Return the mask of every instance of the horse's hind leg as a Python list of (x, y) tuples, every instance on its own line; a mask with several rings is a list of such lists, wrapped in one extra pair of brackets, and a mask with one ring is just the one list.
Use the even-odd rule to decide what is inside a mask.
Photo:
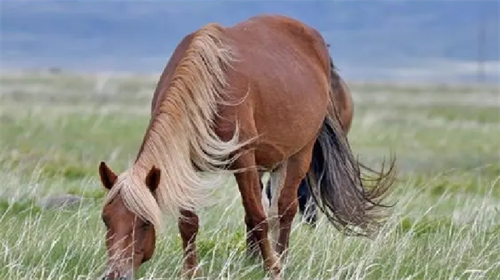
[[(264, 263), (264, 269), (270, 272), (274, 279), (278, 278), (281, 271), (281, 265), (272, 247), (268, 238), (268, 227), (267, 216), (264, 210), (261, 200), (262, 193), (261, 190), (260, 175), (256, 168), (250, 168), (240, 173), (236, 173), (235, 175), (242, 198), (242, 202), (245, 210), (245, 221), (252, 232), (256, 242), (259, 246)], [(235, 168), (247, 168), (250, 166), (256, 166), (255, 161), (255, 155), (251, 152), (239, 156), (235, 163)]]
[(181, 212), (181, 216), (178, 221), (178, 225), (183, 244), (184, 255), (184, 259), (182, 272), (183, 276), (189, 279), (193, 276), (197, 276), (201, 274), (201, 270), (197, 270), (197, 257), (196, 246), (195, 242), (197, 233), (199, 228), (199, 221), (198, 217), (195, 213), (190, 211), (182, 210)]

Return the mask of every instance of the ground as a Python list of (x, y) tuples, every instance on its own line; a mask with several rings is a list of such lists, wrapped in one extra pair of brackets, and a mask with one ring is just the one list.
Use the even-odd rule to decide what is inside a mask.
[[(287, 279), (500, 279), (500, 162), (500, 104), (498, 88), (493, 86), (451, 85), (416, 85), (373, 83), (351, 83), (355, 105), (355, 117), (349, 137), (352, 148), (362, 161), (374, 167), (385, 157), (396, 155), (400, 174), (388, 201), (395, 203), (385, 226), (374, 240), (342, 236), (320, 216), (319, 226), (314, 230), (296, 220), (291, 237), (291, 252), (284, 271)], [(0, 279), (95, 279), (102, 271), (105, 259), (104, 226), (100, 218), (104, 190), (99, 182), (97, 170), (100, 161), (104, 160), (119, 173), (131, 164), (140, 145), (148, 120), (150, 102), (157, 76), (20, 72), (4, 72), (1, 77), (0, 110)], [(217, 192), (216, 202), (200, 212), (201, 228), (198, 240), (200, 260), (205, 275), (211, 279), (260, 279), (264, 277), (261, 262), (248, 259), (245, 254), (243, 211), (237, 189), (232, 179)], [(169, 226), (159, 239), (155, 256), (137, 272), (140, 279), (174, 279), (180, 270), (181, 246), (176, 224), (170, 219)], [(40, 201), (47, 196), (70, 194), (84, 197), (81, 203), (63, 208), (46, 208)]]

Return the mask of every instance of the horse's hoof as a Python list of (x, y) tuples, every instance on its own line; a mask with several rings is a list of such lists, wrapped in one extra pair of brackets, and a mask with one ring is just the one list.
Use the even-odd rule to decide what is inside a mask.
[(277, 270), (272, 269), (271, 272), (271, 279), (274, 280), (280, 280), (281, 278), (281, 269)]
[(276, 257), (273, 258), (265, 261), (266, 271), (268, 271), (270, 273), (271, 279), (275, 280), (279, 280), (281, 275), (281, 271), (282, 269), (280, 260)]

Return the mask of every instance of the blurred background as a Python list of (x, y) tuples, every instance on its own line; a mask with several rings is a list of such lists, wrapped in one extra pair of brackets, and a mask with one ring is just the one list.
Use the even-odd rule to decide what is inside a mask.
[(277, 13), (295, 17), (318, 29), (331, 45), (331, 53), (343, 76), (349, 80), (419, 81), (500, 83), (499, 1), (302, 1), (185, 1), (0, 1), (1, 12), (0, 27), (1, 34), (0, 53), (1, 69), (48, 69), (88, 71), (158, 73), (162, 70), (173, 50), (183, 36), (209, 22), (218, 22), (224, 25), (231, 25), (260, 13)]

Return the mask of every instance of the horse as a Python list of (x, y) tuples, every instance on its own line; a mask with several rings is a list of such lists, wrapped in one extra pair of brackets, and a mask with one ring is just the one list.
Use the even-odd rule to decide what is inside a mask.
[[(335, 228), (346, 234), (369, 236), (376, 233), (382, 223), (373, 213), (386, 206), (382, 200), (391, 188), (394, 176), (395, 157), (387, 171), (382, 169), (369, 187), (366, 183), (340, 124), (340, 118), (334, 105), (339, 82), (324, 39), (318, 31), (296, 19), (279, 15), (257, 15), (227, 28), (217, 23), (209, 23), (186, 35), (176, 47), (157, 83), (151, 106), (151, 117), (133, 165), (119, 175), (102, 160), (98, 168), (100, 180), (106, 191), (101, 217), (106, 229), (107, 259), (103, 279), (132, 279), (142, 264), (153, 257), (156, 239), (164, 227), (164, 216), (176, 218), (184, 253), (181, 273), (184, 278), (201, 274), (197, 261), (196, 237), (199, 229), (199, 219), (195, 211), (209, 202), (213, 191), (223, 182), (221, 178), (235, 177), (245, 214), (247, 251), (259, 251), (264, 271), (274, 279), (281, 279), (283, 262), (287, 259), (292, 220), (297, 212), (297, 188), (306, 175), (315, 204)], [(270, 172), (271, 187), (280, 194), (273, 196), (268, 215), (261, 202), (260, 172)]]
[[(351, 93), (346, 82), (340, 77), (333, 79), (340, 82), (340, 87), (336, 85), (332, 85), (332, 89), (335, 89), (335, 100), (334, 105), (339, 113), (340, 119), (339, 119), (342, 129), (347, 137), (347, 135), (351, 126), (354, 110), (353, 105), (353, 101)], [(309, 186), (307, 183), (307, 179), (303, 179), (300, 184), (297, 192), (299, 212), (303, 217), (303, 220), (312, 227), (315, 227), (317, 219), (317, 210), (310, 193)], [(260, 189), (266, 191), (263, 202), (268, 208), (272, 197), (271, 182), (268, 180), (265, 189), (263, 184)], [(334, 69), (333, 61), (330, 59), (330, 67)], [(263, 173), (260, 177), (262, 182)], [(333, 75), (337, 74), (334, 71)]]

